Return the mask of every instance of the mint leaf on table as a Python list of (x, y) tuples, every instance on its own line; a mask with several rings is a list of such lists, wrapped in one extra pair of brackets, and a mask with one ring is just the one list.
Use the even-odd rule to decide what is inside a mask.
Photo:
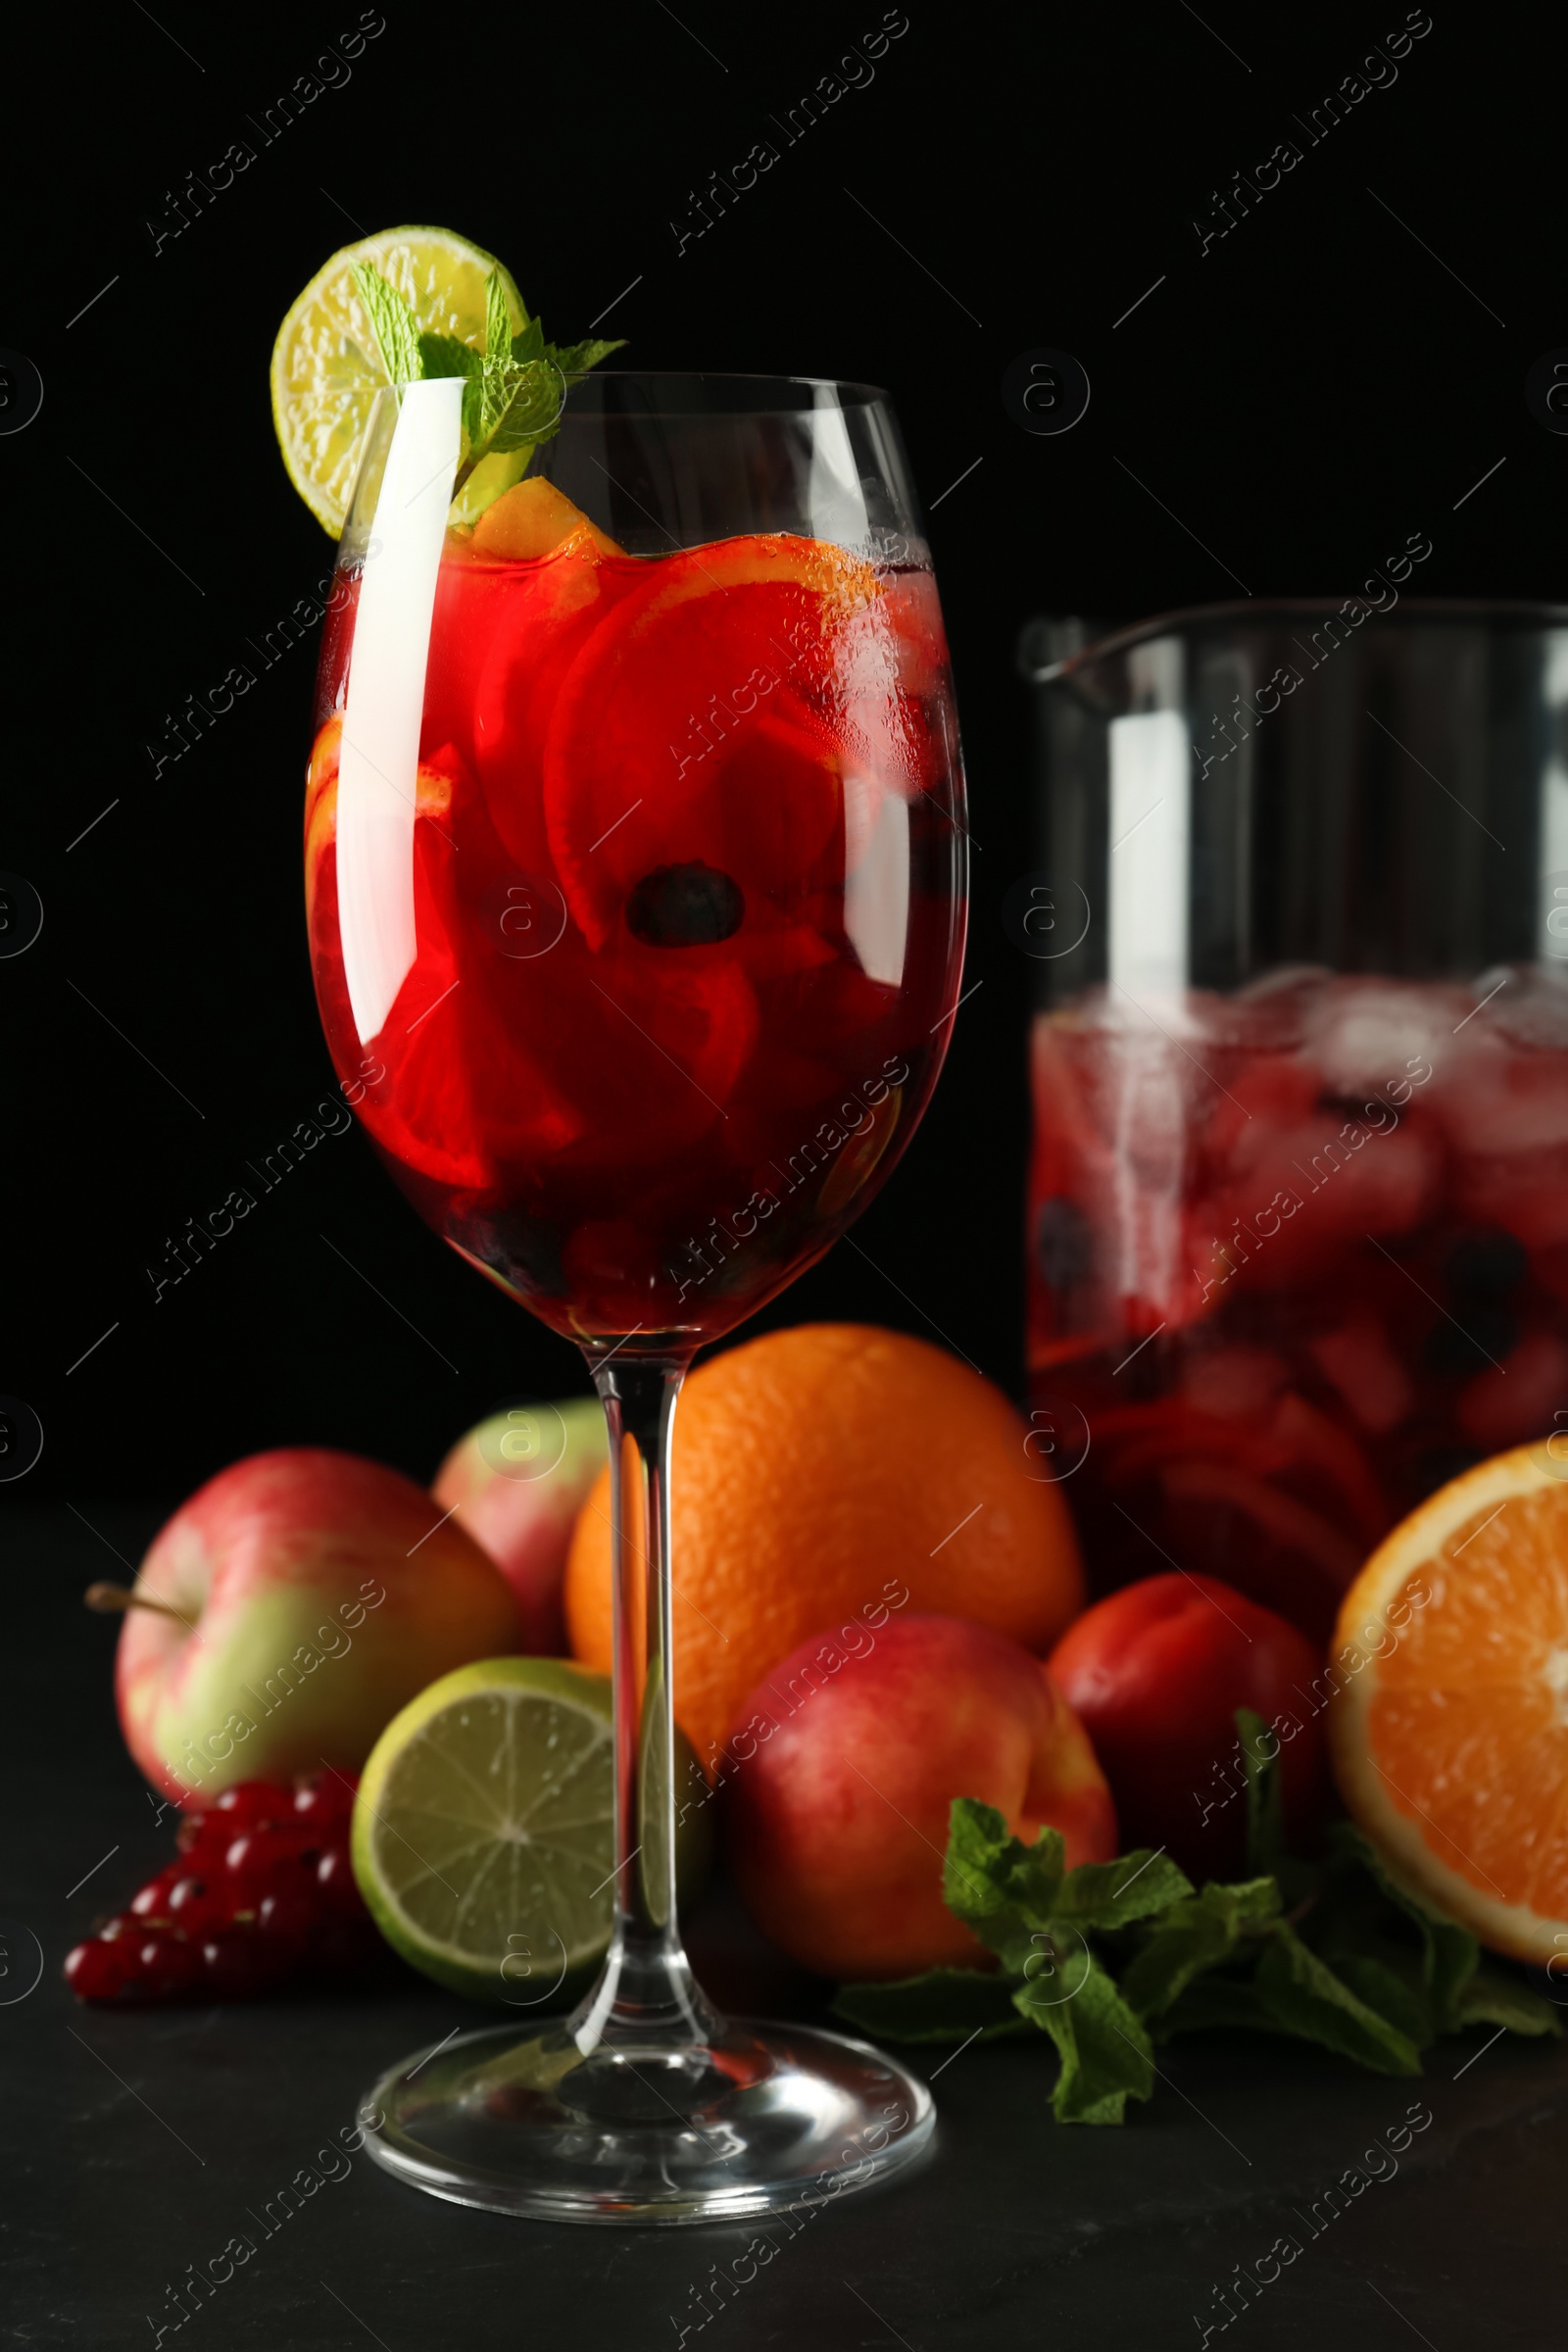
[(1246, 1849), (1248, 1870), (1254, 1876), (1271, 1875), (1278, 1880), (1287, 1909), (1315, 1890), (1317, 1875), (1313, 1868), (1289, 1854), (1283, 1808), (1282, 1746), (1279, 1735), (1250, 1709), (1239, 1708), (1234, 1715), (1246, 1783), (1247, 1831)]
[(1331, 1957), (1332, 1972), (1351, 1993), (1420, 2050), (1438, 2037), (1439, 2029), (1428, 1992), (1408, 1955), (1382, 1958), (1379, 1954), (1337, 1951)]
[(1471, 1979), (1457, 2004), (1456, 2031), (1475, 2025), (1502, 2026), (1515, 2033), (1537, 2036), (1560, 2034), (1561, 2026), (1554, 2003), (1494, 1968), (1483, 1964)]
[(900, 1982), (848, 1984), (841, 1987), (832, 2004), (835, 2015), (867, 2033), (908, 2043), (962, 2042), (1029, 2033), (1031, 2024), (1014, 2008), (1012, 1985), (1006, 1976), (988, 1970), (945, 1967)]
[(1152, 2037), (1161, 2044), (1181, 2034), (1200, 2031), (1240, 2030), (1277, 2034), (1281, 2029), (1266, 2008), (1251, 1976), (1216, 1973), (1196, 1976), (1171, 2005), (1152, 2025)]
[[(1247, 1865), (1256, 1875), (1277, 1875), (1286, 1853), (1281, 1777), (1278, 1764), (1280, 1740), (1254, 1711), (1241, 1707), (1235, 1717), (1246, 1776), (1247, 1837)], [(1262, 1741), (1271, 1735), (1275, 1742), (1272, 1755), (1265, 1750)]]
[(1054, 2041), (1060, 2064), (1051, 2102), (1058, 2122), (1122, 2123), (1128, 2098), (1149, 2098), (1155, 2082), (1152, 2042), (1212, 2028), (1290, 2034), (1386, 2076), (1419, 2075), (1422, 2050), (1442, 2035), (1488, 2024), (1538, 2036), (1562, 2032), (1555, 2006), (1501, 1970), (1482, 1965), (1478, 1940), (1413, 1891), (1350, 1823), (1333, 1828), (1321, 1862), (1292, 1856), (1285, 1842), (1277, 1737), (1270, 1750), (1263, 1722), (1244, 1709), (1236, 1717), (1248, 1783), (1250, 1879), (1195, 1887), (1164, 1853), (1141, 1849), (1110, 1863), (1065, 1867), (1064, 1839), (1049, 1827), (1027, 1845), (994, 1807), (963, 1797), (953, 1802), (942, 1885), (946, 1904), (998, 1958), (1000, 1971), (944, 1968), (894, 1984), (842, 1986), (833, 2005), (838, 2016), (887, 2039), (932, 2042), (994, 2038), (1027, 2021)]
[(394, 386), (419, 380), (423, 371), (418, 328), (410, 305), (371, 265), (357, 263), (351, 268), (355, 286), (368, 318), (385, 372)]
[(1063, 1876), (1052, 1907), (1054, 1918), (1084, 1928), (1116, 1929), (1158, 1915), (1194, 1892), (1188, 1878), (1163, 1852), (1136, 1849), (1108, 1864), (1080, 1864)]
[(1420, 1942), (1422, 1980), (1432, 2001), (1436, 2033), (1451, 2032), (1459, 2016), (1465, 1991), (1480, 1963), (1481, 1949), (1478, 1939), (1466, 1929), (1439, 1913), (1402, 1883), (1359, 1830), (1347, 1822), (1334, 1825), (1329, 1841), (1331, 1868), (1342, 1874), (1360, 1870), (1382, 1897), (1415, 1927)]
[(1040, 1946), (1039, 1937), (1048, 1931), (1052, 1907), (1062, 1877), (1065, 1845), (1059, 1832), (1046, 1828), (1032, 1848), (1007, 1832), (1004, 1818), (996, 1809), (970, 1799), (956, 1799), (951, 1809), (949, 1841), (944, 1866), (943, 1895), (948, 1906), (1015, 1977), (1021, 1978)]
[(1197, 1978), (1234, 1958), (1246, 1929), (1278, 1916), (1281, 1900), (1277, 1883), (1268, 1877), (1232, 1886), (1209, 1882), (1200, 1891), (1173, 1902), (1153, 1925), (1122, 1973), (1122, 1985), (1129, 2001), (1145, 2019), (1162, 2019)]
[(1155, 2077), (1148, 2032), (1105, 1969), (1091, 1957), (1086, 1968), (1075, 1968), (1069, 1955), (1063, 1973), (1072, 1987), (1063, 1991), (1061, 1978), (1036, 1978), (1017, 1988), (1012, 1997), (1017, 2008), (1054, 2040), (1061, 2066), (1051, 2099), (1056, 2120), (1063, 2123), (1121, 2124), (1128, 2096), (1147, 2099), (1153, 2089)]
[(1421, 2073), (1419, 2048), (1411, 2037), (1361, 1998), (1283, 1921), (1261, 1950), (1254, 1982), (1265, 2010), (1280, 2032), (1313, 2041), (1375, 2072), (1403, 2076)]

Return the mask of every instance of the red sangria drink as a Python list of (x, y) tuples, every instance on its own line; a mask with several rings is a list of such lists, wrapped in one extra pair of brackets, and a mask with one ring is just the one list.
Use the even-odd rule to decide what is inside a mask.
[(1568, 1431), (1568, 613), (1541, 607), (1404, 602), (1403, 588), (1431, 545), (1420, 538), (1344, 602), (1203, 608), (1083, 645), (1079, 623), (1044, 622), (1025, 643), (1025, 665), (1039, 681), (1044, 869), (1015, 890), (1010, 928), (1040, 978), (1032, 1052), (1034, 1145), (1028, 1202), (1028, 1349), (1039, 1474), (1061, 1478), (1102, 1588), (1174, 1568), (1221, 1577), (1319, 1636), (1331, 1629), (1341, 1594), (1386, 1530), (1447, 1479), (1501, 1448)]
[[(581, 1894), (611, 1916), (604, 1973), (568, 2015), (538, 2010), (412, 2055), (379, 2078), (360, 2111), (373, 2160), (439, 2197), (542, 2218), (627, 2224), (733, 2219), (900, 2173), (930, 2140), (935, 2109), (927, 2086), (878, 2050), (829, 2030), (724, 2018), (706, 1997), (685, 1956), (677, 1913), (670, 1492), (672, 1425), (686, 1366), (826, 1251), (892, 1173), (932, 1093), (959, 1000), (965, 903), (963, 783), (941, 610), (892, 411), (873, 388), (798, 379), (589, 373), (611, 345), (549, 346), (497, 267), (466, 247), (468, 341), (426, 297), (434, 263), (417, 231), (387, 232), (404, 289), (353, 256), (309, 359), (371, 325), (387, 380), (365, 408), (320, 668), (305, 824), (308, 925), (318, 1005), (339, 1079), (397, 1181), (434, 1232), (580, 1351), (605, 1409), (611, 1465), (613, 1869)], [(514, 1943), (568, 1951), (568, 1929), (519, 1863)], [(522, 1800), (505, 1820), (519, 1851), (537, 1835)], [(302, 414), (303, 458), (336, 446)], [(304, 473), (323, 507), (337, 478)]]
[(348, 574), (323, 657), (306, 816), (310, 933), (320, 1011), (338, 1069), (399, 1183), (451, 1244), (565, 1335), (710, 1340), (743, 1319), (822, 1252), (864, 1205), (927, 1099), (942, 1059), (962, 933), (953, 887), (956, 734), (941, 613), (929, 568), (880, 563), (800, 534), (745, 533), (666, 556), (628, 556), (543, 478), (518, 483), (468, 528), (447, 529), (430, 619), (412, 834), (414, 954), (370, 1035), (357, 1019), (345, 971), (338, 903), (337, 790), (358, 581)]

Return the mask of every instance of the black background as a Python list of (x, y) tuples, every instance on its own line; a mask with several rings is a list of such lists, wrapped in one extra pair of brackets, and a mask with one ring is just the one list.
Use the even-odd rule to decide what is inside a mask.
[[(1014, 667), (1019, 625), (1040, 611), (1126, 615), (1244, 594), (1348, 593), (1414, 531), (1432, 537), (1424, 593), (1560, 596), (1565, 442), (1532, 421), (1522, 392), (1530, 363), (1568, 338), (1556, 178), (1565, 39), (1549, 16), (1444, 5), (1385, 85), (1315, 145), (1298, 122), (1405, 21), (1402, 8), (1256, 12), (1232, 5), (987, 11), (910, 0), (908, 29), (707, 234), (675, 249), (694, 190), (740, 160), (882, 15), (875, 5), (741, 13), (702, 1), (549, 12), (387, 11), (346, 80), (265, 145), (253, 123), (358, 18), (352, 7), (224, 15), (163, 0), (66, 26), (47, 89), (14, 90), (8, 298), (0, 340), (35, 362), (46, 391), (37, 420), (1, 444), (12, 673), (0, 862), (42, 894), (42, 936), (1, 970), (7, 1127), (0, 1386), (42, 1416), (44, 1456), (5, 1500), (131, 1496), (166, 1504), (235, 1456), (274, 1444), (335, 1443), (428, 1476), (451, 1439), (504, 1396), (585, 1387), (574, 1354), (480, 1281), (417, 1223), (358, 1132), (325, 1144), (161, 1304), (145, 1270), (333, 1088), (304, 955), (299, 822), (315, 646), (297, 645), (184, 759), (152, 772), (167, 714), (208, 688), (328, 571), (332, 552), (277, 463), (265, 379), (275, 324), (310, 274), (359, 229), (435, 219), (504, 256), (553, 336), (579, 336), (602, 312), (638, 366), (835, 374), (891, 388), (926, 506), (956, 662), (977, 839), (967, 1003), (936, 1103), (897, 1178), (855, 1235), (761, 1319), (866, 1318), (948, 1339), (1013, 1390), (1020, 1380), (1028, 966), (1002, 932), (1001, 902), (1030, 858), (1029, 700)], [(1021, 431), (1000, 397), (1007, 364), (1035, 345), (1076, 353), (1094, 387), (1084, 420), (1055, 439)], [(1214, 191), (1292, 137), (1302, 161), (1201, 255)], [(238, 139), (257, 159), (175, 236), (169, 200)]]

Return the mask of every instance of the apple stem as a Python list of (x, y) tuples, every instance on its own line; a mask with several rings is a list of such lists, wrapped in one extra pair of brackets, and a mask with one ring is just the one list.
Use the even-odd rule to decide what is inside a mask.
[(132, 1609), (143, 1609), (168, 1616), (183, 1624), (187, 1622), (179, 1612), (170, 1604), (142, 1594), (128, 1588), (110, 1582), (96, 1582), (87, 1589), (83, 1596), (85, 1605), (100, 1613), (123, 1613)]

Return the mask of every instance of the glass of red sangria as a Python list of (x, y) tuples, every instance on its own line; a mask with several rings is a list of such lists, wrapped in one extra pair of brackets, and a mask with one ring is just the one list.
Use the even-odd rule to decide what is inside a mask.
[(454, 2200), (566, 2220), (685, 2221), (738, 2216), (883, 2176), (913, 2159), (931, 2133), (930, 2094), (879, 2053), (836, 2034), (721, 2019), (691, 1976), (674, 1908), (668, 1476), (671, 1419), (686, 1365), (818, 1259), (874, 1196), (908, 1143), (936, 1081), (958, 992), (966, 906), (961, 767), (941, 610), (891, 407), (874, 389), (814, 381), (601, 373), (570, 382), (557, 429), (514, 483), (477, 512), (461, 479), (460, 384), (437, 379), (379, 394), (346, 529), (322, 653), (306, 813), (307, 906), (318, 999), (333, 1059), (391, 1173), (428, 1223), (473, 1265), (583, 1351), (609, 1419), (614, 1512), (615, 1850), (613, 1941), (600, 1984), (571, 2016), (467, 2034), (388, 2074), (364, 2110), (371, 2153), (405, 2179)]
[(1568, 611), (1407, 601), (1403, 590), (1430, 545), (1414, 542), (1350, 600), (1204, 609), (1124, 630), (1059, 658), (1044, 630), (1025, 641), (1025, 666), (1041, 685), (1043, 864), (1011, 902), (1012, 933), (1041, 975), (1033, 1041), (1034, 1152), (1029, 1200), (1029, 1352), (1041, 1474), (1067, 1474), (1090, 1563), (1105, 1586), (1174, 1567), (1217, 1575), (1321, 1637), (1332, 1628), (1339, 1596), (1381, 1535), (1438, 1486), (1483, 1456), (1568, 1426)]

